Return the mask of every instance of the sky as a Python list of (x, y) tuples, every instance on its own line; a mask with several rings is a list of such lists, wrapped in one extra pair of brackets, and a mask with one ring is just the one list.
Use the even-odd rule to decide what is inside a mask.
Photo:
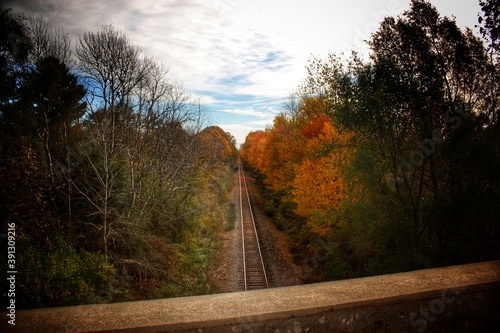
[[(181, 0), (0, 0), (2, 6), (27, 14), (34, 14), (44, 17), (50, 25), (63, 27), (71, 36), (74, 46), (78, 41), (79, 35), (87, 31), (98, 31), (105, 25), (112, 25), (126, 34), (132, 43), (142, 49), (145, 54), (151, 56), (168, 67), (171, 81), (181, 83), (188, 91), (199, 96), (210, 112), (211, 122), (229, 132), (236, 138), (238, 145), (243, 143), (248, 132), (266, 128), (283, 108), (283, 103), (292, 92), (296, 90), (306, 75), (305, 67), (312, 56), (326, 57), (329, 52), (349, 55), (353, 49), (365, 55), (369, 51), (364, 41), (370, 39), (370, 34), (376, 31), (384, 17), (401, 15), (408, 8), (411, 0)], [(480, 8), (477, 0), (430, 0), (442, 16), (455, 17), (460, 28), (475, 26)]]

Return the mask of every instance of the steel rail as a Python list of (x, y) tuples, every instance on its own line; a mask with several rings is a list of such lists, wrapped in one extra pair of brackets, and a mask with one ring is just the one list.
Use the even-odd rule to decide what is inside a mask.
[(242, 164), (240, 160), (239, 164), (238, 173), (239, 187), (240, 193), (239, 197), (240, 209), (241, 231), (242, 247), (242, 258), (243, 264), (242, 262), (243, 270), (244, 288), (245, 292), (247, 290), (246, 269), (246, 265), (245, 244), (244, 228), (243, 211), (242, 188), (241, 179), (242, 173), (241, 168), (242, 170)]

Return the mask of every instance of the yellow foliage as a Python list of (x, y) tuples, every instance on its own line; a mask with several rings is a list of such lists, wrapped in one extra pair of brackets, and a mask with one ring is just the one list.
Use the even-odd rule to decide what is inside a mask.
[(325, 212), (332, 209), (338, 208), (338, 204), (340, 200), (344, 195), (346, 188), (341, 172), (338, 167), (334, 166), (334, 161), (329, 156), (315, 160), (306, 160), (297, 168), (295, 179), (293, 183), (294, 187), (293, 193), (297, 205), (296, 214), (306, 217), (310, 217), (314, 211)]
[[(323, 118), (323, 125), (320, 132), (308, 142), (307, 147), (309, 155), (295, 170), (296, 175), (293, 184), (293, 195), (297, 206), (295, 213), (308, 219), (308, 224), (312, 233), (320, 235), (327, 235), (334, 223), (327, 214), (332, 211), (338, 210), (340, 201), (346, 198), (347, 185), (343, 175), (343, 169), (350, 161), (351, 152), (348, 145), (353, 136), (353, 133), (338, 134), (332, 123)], [(324, 150), (328, 151), (327, 155), (313, 152), (320, 152)]]

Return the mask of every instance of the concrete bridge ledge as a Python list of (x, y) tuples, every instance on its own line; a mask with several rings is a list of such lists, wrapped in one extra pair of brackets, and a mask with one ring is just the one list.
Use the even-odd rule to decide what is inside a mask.
[(1, 316), (0, 331), (5, 332), (209, 332), (436, 332), (491, 332), (500, 327), (500, 261), (487, 262), (348, 280), (254, 291), (135, 302), (24, 310), (17, 310), (15, 327), (6, 323), (8, 319), (4, 311)]

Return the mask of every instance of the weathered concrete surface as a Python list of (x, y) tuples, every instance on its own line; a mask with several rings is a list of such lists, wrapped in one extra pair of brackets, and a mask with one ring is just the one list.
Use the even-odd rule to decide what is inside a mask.
[(190, 332), (389, 332), (480, 332), (494, 331), (500, 325), (500, 261), (481, 263), (316, 284), (235, 293), (124, 303), (53, 308), (17, 311), (15, 329), (7, 323), (6, 312), (1, 313), (0, 331), (27, 332)]

